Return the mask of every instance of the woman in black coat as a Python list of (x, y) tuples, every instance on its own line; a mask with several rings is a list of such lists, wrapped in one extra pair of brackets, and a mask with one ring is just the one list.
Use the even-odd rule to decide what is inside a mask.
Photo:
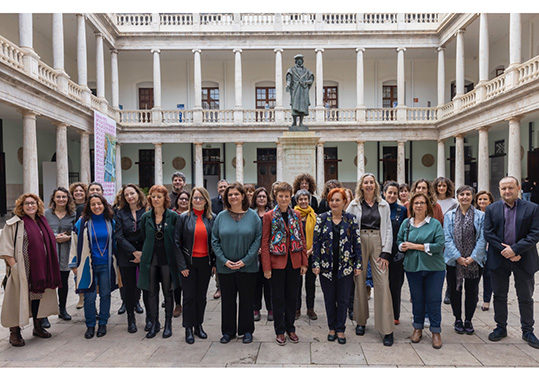
[[(137, 286), (137, 277), (142, 247), (143, 240), (140, 227), (140, 219), (146, 211), (147, 200), (144, 194), (139, 187), (133, 184), (127, 184), (122, 190), (120, 197), (118, 209), (115, 215), (115, 234), (117, 245), (116, 255), (123, 283), (125, 306), (127, 312), (128, 326), (128, 332), (133, 333), (137, 332), (135, 316), (135, 308), (140, 296), (140, 290)], [(148, 308), (147, 301), (147, 293), (145, 293), (143, 298), (146, 309)], [(149, 328), (149, 321), (148, 310), (146, 310), (147, 316), (146, 324)]]

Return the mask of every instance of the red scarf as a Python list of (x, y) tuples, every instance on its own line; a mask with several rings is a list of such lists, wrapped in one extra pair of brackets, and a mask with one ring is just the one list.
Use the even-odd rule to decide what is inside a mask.
[(55, 289), (62, 286), (57, 252), (56, 247), (56, 240), (53, 232), (44, 217), (37, 216), (35, 221), (26, 215), (22, 218), (24, 225), (27, 235), (30, 278), (28, 282), (30, 292), (42, 293), (47, 289)]

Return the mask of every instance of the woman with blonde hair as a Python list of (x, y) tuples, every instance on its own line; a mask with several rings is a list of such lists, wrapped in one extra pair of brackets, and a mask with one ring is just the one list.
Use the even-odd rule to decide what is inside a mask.
[(10, 344), (15, 347), (25, 346), (25, 342), (21, 334), (21, 327), (29, 324), (29, 317), (33, 318), (33, 336), (41, 338), (50, 338), (51, 334), (43, 328), (41, 319), (49, 315), (58, 314), (58, 304), (56, 292), (56, 288), (61, 287), (61, 276), (58, 261), (55, 237), (44, 216), (44, 204), (36, 194), (27, 193), (20, 196), (15, 202), (14, 216), (7, 221), (0, 235), (0, 258), (6, 261), (6, 282), (1, 315), (2, 326), (10, 328)]
[[(393, 237), (389, 203), (382, 199), (380, 186), (375, 177), (372, 173), (364, 173), (358, 182), (356, 190), (356, 198), (349, 204), (346, 211), (356, 216), (356, 220), (361, 234), (362, 254), (363, 264), (370, 262), (375, 289), (374, 298), (375, 328), (384, 336), (383, 341), (384, 346), (393, 346), (394, 315), (389, 283), (389, 260), (392, 256), (392, 241)], [(357, 323), (356, 330), (356, 335), (364, 335), (366, 323), (369, 316), (368, 299), (366, 285), (366, 274), (355, 275), (354, 319)]]

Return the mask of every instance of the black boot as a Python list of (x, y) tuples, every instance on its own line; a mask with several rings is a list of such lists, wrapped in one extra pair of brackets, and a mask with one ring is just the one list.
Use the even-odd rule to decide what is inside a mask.
[(65, 307), (61, 308), (60, 307), (58, 317), (64, 320), (68, 321), (72, 319), (72, 318), (67, 312)]
[(203, 330), (202, 325), (196, 325), (194, 329), (194, 334), (198, 336), (201, 339), (207, 339), (207, 333)]
[(137, 329), (135, 315), (134, 313), (129, 314), (128, 312), (127, 316), (128, 326), (128, 332), (131, 333), (136, 333), (137, 331)]
[(148, 332), (148, 330), (149, 332), (152, 326), (152, 322), (150, 317), (148, 316), (146, 316), (146, 321), (145, 319), (146, 325), (145, 323), (144, 331)]
[(42, 323), (42, 319), (38, 319), (34, 318), (33, 321), (34, 328), (33, 331), (33, 336), (35, 336), (41, 338), (50, 338), (51, 334), (44, 329)]
[(146, 334), (146, 338), (151, 338), (155, 337), (160, 330), (160, 324), (158, 320), (156, 319), (151, 321), (152, 324), (150, 329), (148, 333)]
[(163, 332), (162, 337), (164, 338), (168, 338), (172, 336), (172, 316), (168, 317), (165, 319), (165, 323)]
[(191, 344), (192, 344), (196, 341), (195, 340), (192, 327), (186, 327), (185, 330), (185, 339), (186, 343)]

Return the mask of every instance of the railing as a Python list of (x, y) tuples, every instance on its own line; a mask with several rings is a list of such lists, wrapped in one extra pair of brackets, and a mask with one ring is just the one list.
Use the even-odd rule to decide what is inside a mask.
[(539, 56), (538, 56), (521, 65), (518, 69), (518, 84), (520, 85), (536, 79), (539, 77)]
[(265, 25), (271, 25), (275, 24), (275, 14), (271, 13), (245, 13), (241, 15), (241, 24), (250, 26)]
[(364, 14), (363, 15), (363, 23), (370, 24), (384, 24), (397, 23), (397, 13), (366, 13)]
[(244, 113), (244, 119), (243, 119), (245, 123), (252, 123), (271, 122), (275, 122), (275, 111), (272, 109), (257, 109), (253, 110), (244, 110), (243, 115)]
[(40, 82), (56, 90), (58, 86), (58, 75), (56, 71), (48, 66), (44, 63), (38, 60), (38, 78)]
[(461, 97), (461, 109), (465, 109), (476, 105), (477, 103), (477, 90), (475, 89), (465, 94)]
[(82, 97), (82, 88), (70, 80), (68, 82), (68, 96), (74, 100), (80, 102), (82, 102), (83, 98)]
[(151, 110), (121, 110), (120, 113), (120, 123), (124, 124), (139, 125), (146, 125), (151, 123)]
[(100, 111), (101, 109), (101, 102), (98, 97), (94, 96), (95, 95), (90, 95), (90, 106), (92, 109)]
[(162, 119), (163, 123), (168, 124), (191, 123), (193, 122), (193, 110), (162, 110)]
[(219, 123), (232, 123), (234, 120), (234, 110), (202, 110), (202, 122)]
[(193, 23), (193, 15), (189, 13), (183, 14), (175, 14), (163, 13), (165, 14), (160, 14), (160, 25), (169, 26), (177, 26), (192, 25)]
[(19, 70), (24, 70), (23, 59), (24, 53), (19, 47), (8, 40), (0, 36), (0, 61), (10, 66)]
[(324, 111), (324, 117), (325, 121), (330, 122), (356, 122), (356, 109), (329, 109)]
[(436, 108), (408, 108), (406, 113), (407, 121), (436, 121), (437, 117), (438, 109)]
[(116, 14), (116, 24), (119, 26), (144, 26), (151, 25), (152, 21), (152, 13), (141, 13), (139, 14)]
[(485, 87), (486, 89), (485, 100), (497, 96), (505, 91), (505, 79), (506, 75), (504, 74), (486, 83)]
[(450, 102), (450, 103), (443, 105), (440, 110), (440, 115), (439, 119), (443, 119), (450, 116), (454, 114), (455, 111), (454, 102)]
[(200, 16), (200, 25), (216, 25), (220, 26), (227, 25), (233, 25), (233, 13), (201, 13)]
[(284, 25), (305, 25), (314, 24), (315, 22), (316, 17), (315, 13), (283, 13), (282, 16), (282, 21)]
[(395, 108), (377, 108), (375, 109), (366, 109), (366, 121), (380, 122), (383, 121), (393, 121), (397, 120), (397, 113)]
[(357, 14), (355, 13), (341, 13), (339, 14), (335, 13), (332, 13), (328, 14), (323, 14), (322, 17), (322, 21), (327, 24), (355, 24), (357, 21)]
[(405, 13), (404, 16), (404, 21), (407, 23), (438, 23), (439, 21), (439, 13)]

